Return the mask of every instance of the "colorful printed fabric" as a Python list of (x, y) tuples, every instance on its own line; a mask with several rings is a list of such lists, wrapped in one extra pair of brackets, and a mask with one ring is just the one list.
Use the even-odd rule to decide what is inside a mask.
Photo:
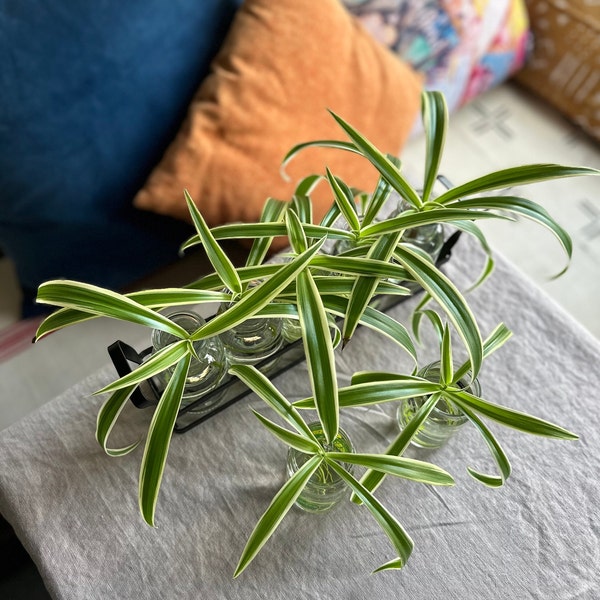
[(451, 111), (478, 95), (503, 81), (524, 64), (528, 45), (528, 21), (526, 8), (522, 0), (342, 0), (348, 10), (356, 16), (374, 37), (426, 76), (426, 88), (444, 91)]

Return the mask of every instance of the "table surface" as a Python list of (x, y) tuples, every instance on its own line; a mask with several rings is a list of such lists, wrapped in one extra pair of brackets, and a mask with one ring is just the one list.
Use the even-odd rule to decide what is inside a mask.
[[(490, 424), (513, 464), (513, 473), (504, 487), (490, 490), (470, 478), (465, 468), (494, 469), (485, 443), (469, 425), (445, 446), (433, 452), (411, 448), (406, 455), (431, 461), (452, 472), (458, 485), (440, 488), (387, 477), (377, 497), (405, 527), (415, 541), (414, 553), (404, 570), (371, 575), (371, 571), (395, 555), (387, 539), (366, 509), (348, 502), (330, 512), (315, 516), (293, 508), (249, 568), (236, 580), (231, 577), (250, 532), (285, 478), (285, 448), (258, 423), (248, 407), (269, 413), (258, 398), (250, 396), (196, 428), (173, 439), (157, 508), (157, 528), (149, 528), (138, 514), (137, 486), (141, 449), (123, 458), (108, 458), (94, 440), (96, 413), (103, 399), (89, 395), (115, 377), (109, 365), (0, 434), (0, 509), (34, 560), (52, 596), (60, 599), (129, 598), (294, 598), (529, 599), (597, 599), (600, 593), (599, 467), (600, 445), (595, 407), (598, 401), (600, 348), (596, 340), (500, 257), (493, 278), (468, 296), (485, 336), (502, 320), (516, 335), (486, 362), (479, 378), (486, 398), (551, 420), (581, 435), (579, 441), (557, 441), (527, 435)], [(338, 357), (341, 385), (347, 384), (352, 373), (364, 369), (410, 370), (410, 358), (364, 328)], [(394, 402), (381, 406), (343, 411), (342, 424), (360, 452), (382, 451), (397, 432)], [(446, 270), (463, 290), (483, 265), (482, 255), (470, 240), (461, 239)], [(129, 443), (143, 434), (151, 416), (148, 412), (127, 408), (114, 434), (113, 444)], [(291, 401), (308, 394), (306, 366), (301, 365), (277, 378), (276, 384)], [(420, 350), (422, 364), (435, 358), (429, 332)], [(396, 316), (407, 321), (413, 300), (393, 309)]]

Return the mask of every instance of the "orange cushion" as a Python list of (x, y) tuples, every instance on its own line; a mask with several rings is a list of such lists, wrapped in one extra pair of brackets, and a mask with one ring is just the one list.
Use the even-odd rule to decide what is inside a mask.
[[(288, 167), (289, 182), (282, 179), (279, 168), (285, 154), (294, 144), (315, 139), (347, 139), (326, 109), (330, 108), (368, 137), (382, 151), (398, 154), (415, 121), (419, 106), (422, 81), (411, 69), (371, 37), (337, 0), (247, 0), (239, 10), (225, 42), (213, 63), (211, 73), (199, 88), (180, 131), (134, 201), (136, 207), (182, 219), (189, 219), (183, 193), (187, 188), (210, 226), (228, 222), (257, 220), (267, 196), (289, 200), (297, 181), (311, 173), (324, 173), (326, 166), (352, 186), (368, 190), (375, 186), (378, 174), (366, 160), (344, 151), (325, 149), (309, 149), (300, 154)], [(315, 194), (315, 219), (320, 218), (331, 204), (332, 197), (327, 185), (321, 184)]]

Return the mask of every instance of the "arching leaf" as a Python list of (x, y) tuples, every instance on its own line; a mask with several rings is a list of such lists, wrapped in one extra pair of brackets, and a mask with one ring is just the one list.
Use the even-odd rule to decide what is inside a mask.
[(400, 524), (368, 490), (342, 467), (332, 460), (327, 460), (327, 464), (344, 480), (372, 514), (392, 544), (398, 554), (397, 558), (378, 569), (387, 568), (402, 568), (408, 560), (413, 550), (414, 544), (410, 537)]
[(383, 178), (410, 204), (415, 208), (419, 208), (422, 204), (421, 199), (414, 189), (401, 173), (399, 168), (353, 127), (336, 114), (331, 111), (330, 112), (336, 121), (346, 133), (352, 141), (357, 150), (367, 158), (375, 167), (380, 173)]
[(234, 574), (236, 578), (245, 570), (274, 532), (293, 505), (309, 480), (319, 467), (323, 460), (321, 456), (314, 456), (307, 461), (281, 488), (253, 530), (242, 553)]
[(331, 442), (338, 435), (339, 420), (338, 391), (333, 346), (326, 312), (310, 271), (306, 270), (298, 274), (297, 280), (298, 308), (303, 341), (311, 386), (315, 400), (315, 406), (327, 441)]
[(227, 255), (218, 244), (201, 214), (186, 189), (184, 192), (186, 202), (193, 222), (206, 252), (207, 256), (216, 272), (223, 282), (225, 286), (233, 292), (238, 294), (242, 292), (242, 285), (236, 269)]
[(37, 302), (85, 312), (98, 316), (105, 316), (142, 325), (171, 333), (179, 337), (186, 336), (186, 331), (167, 317), (138, 303), (124, 295), (93, 285), (67, 280), (57, 280), (44, 283), (38, 288)]
[(173, 430), (182, 399), (191, 358), (189, 354), (179, 362), (162, 395), (157, 406), (150, 424), (140, 470), (139, 487), (139, 503), (141, 514), (149, 525), (154, 526), (154, 520), (157, 501)]
[(483, 345), (480, 332), (473, 313), (463, 297), (453, 283), (440, 271), (432, 264), (422, 258), (405, 244), (400, 243), (395, 252), (396, 257), (401, 263), (440, 306), (446, 313), (465, 343), (471, 362), (473, 377), (476, 377), (480, 370), (483, 358)]
[(446, 204), (455, 199), (479, 194), (483, 192), (559, 178), (588, 175), (600, 175), (600, 171), (592, 168), (551, 164), (532, 164), (513, 167), (482, 176), (464, 184), (454, 187), (440, 195), (435, 201), (440, 204)]
[(423, 202), (426, 203), (429, 199), (431, 191), (436, 180), (443, 153), (445, 139), (448, 119), (448, 109), (446, 103), (444, 93), (437, 91), (423, 91), (422, 98), (421, 112), (425, 135), (426, 148), (425, 161), (425, 170), (423, 192)]

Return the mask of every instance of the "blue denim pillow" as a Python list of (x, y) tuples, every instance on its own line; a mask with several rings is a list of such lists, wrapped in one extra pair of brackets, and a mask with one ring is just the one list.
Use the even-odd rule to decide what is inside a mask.
[(24, 315), (35, 311), (31, 300), (38, 285), (47, 279), (61, 277), (77, 279), (117, 289), (177, 258), (177, 248), (191, 231), (186, 224), (134, 210), (130, 202), (176, 133), (189, 105), (223, 39), (241, 0), (180, 0), (173, 2), (146, 0), (86, 2), (79, 0), (1, 0), (0, 5), (0, 248), (14, 260), (25, 297)]

